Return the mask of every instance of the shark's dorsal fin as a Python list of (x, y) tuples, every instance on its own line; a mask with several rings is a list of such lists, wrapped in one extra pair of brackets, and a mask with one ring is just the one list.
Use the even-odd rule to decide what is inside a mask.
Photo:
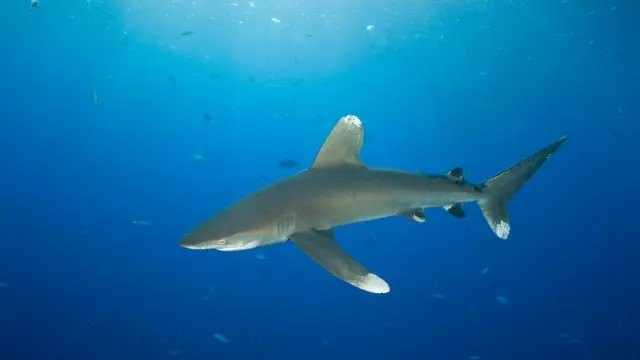
[(341, 118), (335, 125), (318, 152), (314, 161), (310, 168), (323, 168), (344, 165), (362, 165), (359, 155), (363, 139), (363, 128), (362, 123), (358, 117), (354, 115), (348, 115)]
[(461, 181), (464, 179), (463, 174), (463, 170), (461, 167), (457, 167), (450, 170), (446, 175), (449, 179), (456, 181)]

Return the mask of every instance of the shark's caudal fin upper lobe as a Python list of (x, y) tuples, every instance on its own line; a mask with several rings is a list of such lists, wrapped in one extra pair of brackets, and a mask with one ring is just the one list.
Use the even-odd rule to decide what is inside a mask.
[(544, 148), (491, 178), (483, 184), (483, 189), (487, 194), (487, 198), (477, 201), (485, 218), (492, 229), (497, 236), (502, 239), (507, 239), (510, 232), (510, 226), (506, 206), (509, 198), (517, 192), (522, 186), (542, 165), (563, 143), (566, 139), (566, 136), (559, 139), (550, 145)]

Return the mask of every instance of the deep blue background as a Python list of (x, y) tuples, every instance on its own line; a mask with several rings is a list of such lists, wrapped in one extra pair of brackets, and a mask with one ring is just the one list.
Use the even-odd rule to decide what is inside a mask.
[[(27, 0), (1, 2), (0, 6), (0, 359), (412, 359), (443, 360), (468, 359), (640, 359), (640, 233), (638, 229), (640, 190), (639, 2), (633, 0), (579, 1), (574, 0), (326, 1), (238, 1), (66, 1), (42, 0), (39, 9), (30, 9)], [(383, 296), (362, 292), (330, 276), (290, 243), (244, 252), (189, 251), (176, 245), (181, 234), (238, 197), (308, 165), (336, 120), (346, 114), (358, 114), (367, 129), (362, 157), (369, 165), (438, 173), (463, 165), (467, 179), (478, 183), (565, 134), (571, 138), (511, 201), (512, 235), (502, 242), (488, 228), (475, 204), (465, 206), (468, 217), (459, 221), (439, 209), (428, 209), (426, 225), (393, 218), (338, 228), (337, 237), (346, 250), (389, 282), (393, 291)], [(301, 168), (283, 170), (278, 164), (284, 157), (300, 162)], [(218, 342), (212, 334), (224, 334), (231, 342)], [(510, 299), (506, 305), (496, 301), (497, 295)]]

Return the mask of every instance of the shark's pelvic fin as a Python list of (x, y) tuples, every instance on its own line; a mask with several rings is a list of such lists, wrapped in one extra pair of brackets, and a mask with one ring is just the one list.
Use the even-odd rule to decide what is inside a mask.
[(559, 139), (553, 143), (498, 174), (484, 183), (482, 189), (488, 194), (484, 200), (477, 201), (485, 218), (496, 235), (503, 240), (508, 238), (510, 231), (510, 225), (506, 207), (508, 201), (522, 186), (542, 165), (564, 142), (567, 138), (566, 136)]
[(457, 218), (463, 218), (467, 215), (463, 212), (462, 205), (461, 203), (457, 203), (455, 204), (449, 205), (444, 207), (444, 209), (450, 213), (453, 216)]
[(334, 126), (332, 130), (325, 140), (322, 146), (318, 152), (311, 168), (323, 168), (344, 165), (361, 165), (359, 158), (359, 154), (363, 140), (363, 128), (362, 123), (358, 117), (354, 115), (348, 115), (341, 118)]
[(416, 222), (423, 223), (426, 221), (425, 215), (423, 209), (410, 209), (412, 210), (405, 211), (398, 214), (398, 215), (409, 219)]
[(294, 234), (290, 236), (291, 241), (301, 248), (303, 252), (332, 274), (350, 284), (368, 292), (381, 294), (390, 292), (389, 285), (382, 279), (360, 264), (340, 248), (333, 238), (333, 231), (329, 229), (320, 231), (315, 230), (311, 230)]

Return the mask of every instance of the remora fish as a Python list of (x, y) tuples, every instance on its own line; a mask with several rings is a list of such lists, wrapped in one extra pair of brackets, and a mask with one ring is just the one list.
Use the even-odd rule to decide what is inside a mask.
[(363, 127), (358, 117), (350, 114), (340, 119), (326, 139), (310, 168), (269, 185), (232, 204), (185, 234), (179, 242), (181, 246), (191, 249), (214, 249), (222, 251), (238, 251), (291, 240), (306, 254), (335, 276), (363, 290), (374, 293), (386, 293), (390, 291), (389, 285), (342, 250), (334, 240), (332, 228), (342, 225), (398, 215), (420, 222), (425, 221), (423, 207), (442, 207), (457, 217), (463, 217), (462, 202), (477, 202), (490, 227), (499, 238), (506, 239), (511, 231), (506, 209), (507, 201), (565, 141), (565, 136), (478, 186), (464, 180), (461, 168), (456, 168), (443, 175), (433, 175), (368, 167), (358, 159), (363, 139)]

